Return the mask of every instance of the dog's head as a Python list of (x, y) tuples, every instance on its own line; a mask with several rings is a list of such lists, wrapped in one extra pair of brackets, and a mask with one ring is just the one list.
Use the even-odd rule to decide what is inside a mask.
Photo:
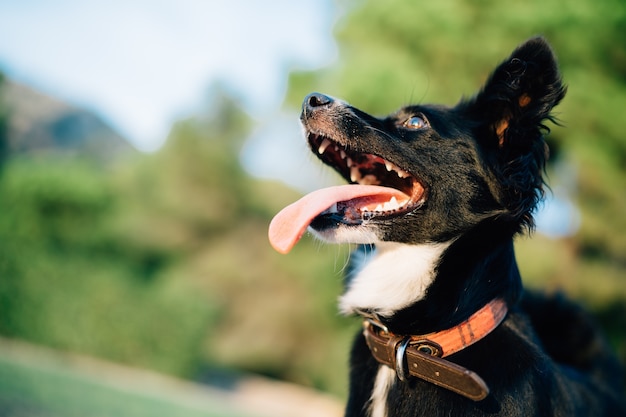
[[(274, 220), (274, 234), (292, 233), (283, 239), (283, 251), (294, 245), (306, 224), (317, 235), (327, 241), (359, 243), (399, 242), (412, 244), (451, 241), (484, 221), (496, 221), (511, 234), (533, 225), (531, 213), (542, 195), (542, 177), (547, 151), (543, 137), (545, 120), (551, 120), (550, 111), (566, 94), (554, 56), (548, 44), (541, 38), (533, 38), (517, 48), (508, 59), (498, 66), (479, 93), (453, 107), (430, 105), (407, 106), (384, 118), (374, 117), (343, 102), (318, 93), (309, 94), (304, 100), (301, 118), (310, 147), (323, 162), (332, 167), (353, 185), (321, 190), (303, 199)], [(283, 224), (290, 222), (290, 233)]]

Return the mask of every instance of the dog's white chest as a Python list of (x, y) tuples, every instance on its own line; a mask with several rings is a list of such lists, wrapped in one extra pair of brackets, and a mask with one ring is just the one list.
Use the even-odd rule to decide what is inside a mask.
[(377, 244), (376, 251), (371, 254), (372, 258), (366, 261), (365, 265), (356, 275), (350, 283), (346, 292), (340, 299), (340, 310), (345, 314), (352, 314), (359, 310), (367, 310), (374, 311), (383, 316), (390, 316), (395, 312), (420, 300), (424, 297), (427, 287), (434, 281), (435, 269), (443, 253), (451, 243), (447, 242), (413, 245), (394, 243), (387, 243)]

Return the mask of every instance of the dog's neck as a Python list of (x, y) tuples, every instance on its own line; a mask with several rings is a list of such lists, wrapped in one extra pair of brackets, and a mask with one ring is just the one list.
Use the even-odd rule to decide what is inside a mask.
[(451, 242), (438, 244), (408, 245), (401, 244), (383, 245), (382, 253), (362, 252), (366, 266), (356, 270), (339, 305), (343, 312), (375, 317), (395, 332), (403, 334), (427, 333), (452, 327), (465, 320), (492, 299), (501, 298), (510, 306), (515, 305), (521, 292), (521, 280), (514, 254), (512, 235), (495, 227), (483, 226), (472, 231)]

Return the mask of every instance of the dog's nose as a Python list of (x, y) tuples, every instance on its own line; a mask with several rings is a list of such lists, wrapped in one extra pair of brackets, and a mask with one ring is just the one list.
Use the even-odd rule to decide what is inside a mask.
[(328, 107), (332, 104), (334, 100), (330, 97), (327, 96), (320, 93), (312, 93), (305, 97), (303, 102), (303, 106), (302, 110), (306, 113), (313, 111), (321, 107)]

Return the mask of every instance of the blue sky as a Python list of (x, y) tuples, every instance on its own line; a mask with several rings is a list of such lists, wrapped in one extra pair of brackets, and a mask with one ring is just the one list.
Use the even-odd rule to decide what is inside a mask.
[(247, 109), (258, 121), (279, 109), (285, 90), (288, 71), (295, 69), (311, 69), (331, 64), (336, 54), (331, 32), (336, 13), (330, 0), (301, 1), (209, 0), (55, 0), (0, 0), (0, 70), (13, 79), (70, 102), (96, 111), (139, 149), (153, 150), (163, 143), (173, 122), (192, 113), (202, 104), (209, 86), (217, 80), (225, 82), (241, 94)]

